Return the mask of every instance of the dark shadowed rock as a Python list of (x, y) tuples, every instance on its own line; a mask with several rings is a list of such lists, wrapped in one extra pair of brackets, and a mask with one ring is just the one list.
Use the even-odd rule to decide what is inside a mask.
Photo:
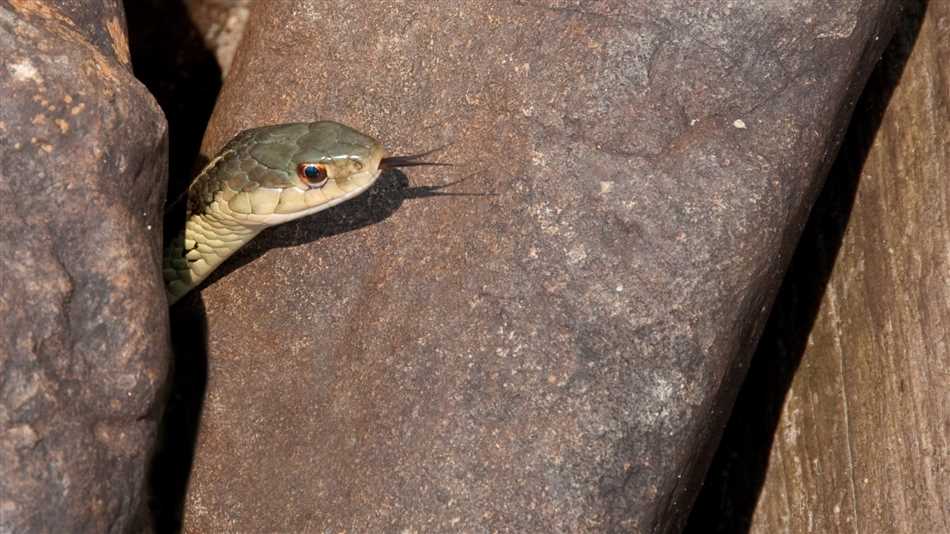
[(950, 144), (945, 133), (950, 122), (950, 44), (944, 24), (950, 19), (950, 2), (930, 2), (924, 16), (923, 2), (909, 2), (899, 29), (856, 109), (849, 133), (800, 243), (719, 451), (690, 522), (694, 533), (855, 532), (947, 532), (950, 521), (950, 349), (946, 343), (950, 325), (950, 210)]
[(167, 362), (167, 314), (159, 270), (161, 207), (165, 185), (165, 122), (155, 102), (131, 74), (122, 12), (115, 1), (82, 9), (78, 2), (59, 2), (59, 9), (37, 1), (13, 0), (0, 3), (0, 224), (0, 428), (0, 532), (121, 532), (140, 528), (147, 457), (155, 437), (157, 393), (164, 379)]
[[(788, 259), (862, 84), (890, 33), (891, 3), (851, 0), (834, 5), (805, 0), (734, 7), (699, 0), (693, 2), (505, 3), (474, 1), (448, 6), (436, 3), (293, 2), (256, 4), (205, 141), (210, 150), (247, 126), (330, 117), (374, 134), (395, 152), (411, 152), (454, 143), (437, 157), (459, 165), (389, 175), (360, 200), (266, 233), (243, 252), (201, 293), (208, 312), (208, 388), (184, 521), (189, 531), (672, 531), (682, 526)], [(466, 178), (448, 190), (486, 196), (430, 196), (426, 187)]]
[(179, 0), (126, 0), (126, 10), (130, 39), (131, 56), (135, 75), (149, 90), (162, 108), (168, 121), (169, 137), (169, 175), (168, 198), (176, 199), (183, 193), (196, 169), (204, 166), (198, 155), (199, 147), (221, 85), (221, 72), (213, 54), (208, 50), (198, 30), (191, 21), (185, 5)]

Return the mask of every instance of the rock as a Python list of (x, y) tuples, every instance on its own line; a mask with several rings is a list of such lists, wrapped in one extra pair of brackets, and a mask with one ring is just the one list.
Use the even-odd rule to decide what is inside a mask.
[(950, 121), (947, 75), (950, 56), (943, 21), (950, 20), (950, 3), (939, 2), (913, 3), (859, 104), (846, 141), (801, 241), (727, 431), (691, 520), (692, 532), (943, 532), (950, 523), (947, 490), (950, 486), (950, 373), (950, 354), (945, 339), (950, 326), (950, 298), (947, 286), (950, 257), (950, 225), (946, 218), (949, 192), (950, 146), (943, 132)]
[[(890, 33), (893, 2), (850, 0), (832, 7), (811, 0), (737, 7), (705, 2), (603, 2), (583, 8), (551, 4), (472, 1), (449, 8), (434, 3), (373, 4), (323, 1), (255, 4), (205, 140), (206, 156), (243, 128), (277, 122), (326, 118), (345, 122), (376, 136), (395, 152), (413, 152), (453, 143), (435, 157), (458, 165), (388, 176), (360, 200), (262, 234), (190, 303), (206, 305), (208, 385), (185, 513), (186, 531), (676, 531), (684, 523), (796, 240), (849, 117), (851, 105)], [(432, 196), (428, 187), (463, 179), (448, 191), (484, 196)], [(194, 341), (195, 359), (205, 354), (201, 338)]]
[(46, 3), (16, 0), (0, 5), (0, 50), (4, 59), (0, 74), (0, 250), (0, 431), (0, 532), (123, 532), (142, 528), (147, 459), (155, 437), (158, 392), (164, 380), (168, 358), (166, 308), (160, 273), (160, 245), (166, 159), (165, 121), (155, 102), (131, 74), (123, 17), (118, 1), (82, 8), (79, 2)]
[(223, 76), (226, 76), (244, 31), (249, 14), (250, 0), (184, 0), (196, 25), (200, 29), (205, 42), (209, 49), (213, 50)]

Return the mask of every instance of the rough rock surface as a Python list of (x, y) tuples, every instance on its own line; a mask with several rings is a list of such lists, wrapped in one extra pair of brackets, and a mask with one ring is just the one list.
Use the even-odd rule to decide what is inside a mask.
[(950, 353), (946, 337), (950, 327), (950, 144), (946, 135), (950, 117), (950, 43), (945, 25), (950, 19), (950, 2), (930, 2), (925, 14), (921, 2), (913, 2), (856, 110), (849, 134), (800, 244), (719, 452), (691, 521), (691, 532), (874, 532), (907, 533), (950, 531)]
[[(889, 36), (894, 4), (885, 1), (720, 3), (702, 1), (498, 2), (484, 0), (461, 3), (288, 1), (255, 5), (206, 138), (206, 147), (215, 148), (243, 128), (282, 121), (333, 118), (367, 131), (400, 153), (454, 143), (437, 157), (459, 163), (450, 169), (413, 169), (410, 180), (391, 174), (364, 197), (328, 212), (266, 232), (184, 307), (206, 305), (208, 345), (196, 338), (191, 358), (207, 356), (208, 384), (184, 518), (187, 531), (675, 531), (685, 520), (789, 257), (866, 75)], [(463, 179), (449, 190), (488, 195), (432, 197), (424, 186)]]
[(0, 2), (0, 244), (0, 400), (0, 532), (121, 532), (140, 528), (148, 454), (155, 438), (157, 393), (165, 377), (167, 362), (167, 314), (159, 270), (161, 207), (165, 185), (165, 122), (155, 102), (131, 74), (123, 16), (118, 2), (89, 3), (12, 0)]
[(252, 0), (186, 0), (186, 5), (194, 23), (200, 30), (209, 49), (213, 50), (223, 76), (227, 75), (238, 45), (243, 35), (249, 14), (249, 7)]

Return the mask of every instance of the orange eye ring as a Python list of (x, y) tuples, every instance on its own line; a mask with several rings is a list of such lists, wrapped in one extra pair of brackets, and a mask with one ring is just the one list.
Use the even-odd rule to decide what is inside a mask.
[(297, 170), (299, 178), (311, 187), (319, 187), (325, 184), (328, 178), (326, 166), (321, 163), (305, 163), (298, 164), (298, 168)]

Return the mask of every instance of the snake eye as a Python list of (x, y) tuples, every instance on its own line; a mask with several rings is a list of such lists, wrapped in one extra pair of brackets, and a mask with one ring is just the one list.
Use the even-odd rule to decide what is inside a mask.
[(323, 185), (327, 180), (327, 173), (326, 166), (322, 164), (312, 163), (301, 163), (298, 167), (298, 174), (301, 179), (309, 185), (318, 187)]

